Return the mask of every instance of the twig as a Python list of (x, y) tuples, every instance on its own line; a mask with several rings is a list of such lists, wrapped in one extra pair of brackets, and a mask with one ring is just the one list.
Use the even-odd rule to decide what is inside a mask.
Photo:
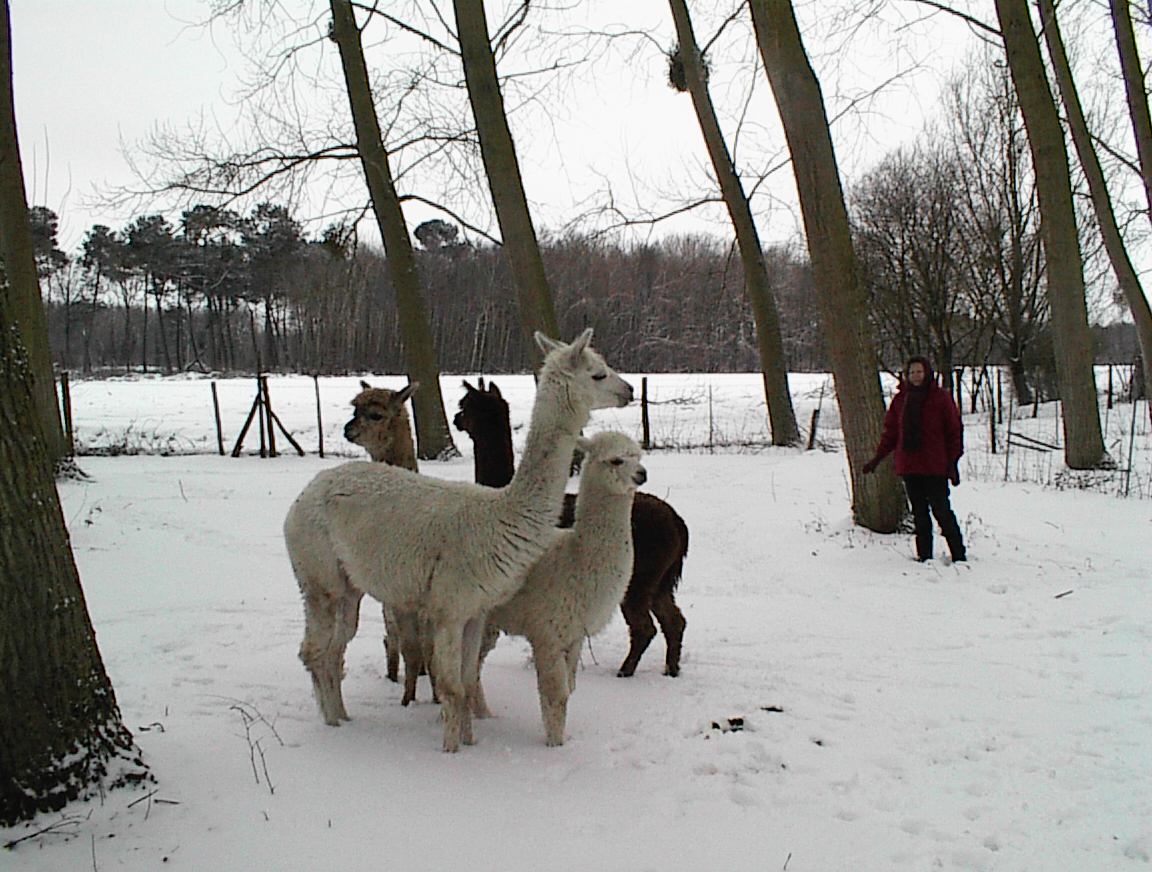
[(790, 851), (782, 868), (786, 872), (787, 869), (792, 856)]
[(1054, 599), (1059, 599), (1068, 596), (1074, 592), (1073, 588), (1065, 591), (1054, 596)]
[(76, 827), (82, 819), (78, 817), (68, 817), (46, 826), (34, 832), (22, 837), (8, 841), (4, 845), (5, 849), (10, 850), (20, 843), (34, 839), (41, 836), (53, 834), (57, 831), (66, 827)]
[(98, 868), (96, 858), (95, 837), (94, 833), (90, 835), (90, 841), (92, 864), (93, 872), (98, 872)]

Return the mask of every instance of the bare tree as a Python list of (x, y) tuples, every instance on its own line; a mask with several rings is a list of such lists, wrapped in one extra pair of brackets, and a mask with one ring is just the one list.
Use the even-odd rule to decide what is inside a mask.
[(799, 432), (791, 399), (778, 315), (763, 250), (749, 201), (733, 162), (708, 90), (706, 63), (699, 49), (685, 0), (669, 0), (679, 45), (670, 59), (673, 86), (690, 93), (696, 115), (735, 233), (745, 276), (745, 286), (755, 318), (762, 377), (774, 445), (783, 446), (799, 442)]
[(67, 450), (57, 404), (51, 352), (48, 342), (47, 326), (38, 280), (17, 131), (12, 86), (12, 44), (8, 2), (5, 0), (0, 28), (0, 87), (4, 88), (0, 100), (0, 253), (6, 286), (0, 292), (6, 296), (12, 321), (26, 334), (28, 361), (33, 373), (32, 390), (38, 412), (43, 421), (47, 449), (52, 460), (63, 458)]
[(995, 4), (1009, 68), (1014, 83), (1029, 140), (1042, 219), (1041, 228), (1046, 256), (1047, 280), (1057, 372), (1063, 405), (1064, 456), (1066, 464), (1073, 469), (1092, 469), (1106, 462), (1093, 369), (1092, 336), (1088, 325), (1083, 266), (1064, 137), (1028, 9), (1027, 0), (996, 0)]
[(872, 454), (882, 431), (884, 406), (867, 311), (867, 296), (857, 268), (851, 233), (820, 85), (808, 59), (790, 0), (749, 0), (756, 39), (781, 118), (792, 159), (823, 325), (837, 392), (852, 485), (854, 518), (858, 524), (880, 532), (895, 532), (906, 506), (898, 480), (887, 468), (879, 476), (864, 476), (862, 466)]
[[(464, 73), (487, 178), (504, 246), (515, 278), (526, 347), (537, 348), (530, 338), (535, 330), (539, 330), (550, 336), (557, 336), (559, 328), (552, 296), (527, 202), (514, 142), (508, 124), (490, 40), (483, 0), (453, 0)], [(520, 7), (526, 13), (528, 3)]]
[(373, 101), (360, 35), (350, 0), (331, 0), (332, 37), (339, 48), (361, 163), (387, 256), (390, 275), (396, 293), (398, 313), (412, 381), (419, 381), (424, 388), (413, 395), (413, 406), (419, 458), (430, 459), (457, 454), (448, 426), (439, 384), (439, 371), (412, 247), (399, 199), (396, 192)]
[[(1134, 321), (1143, 364), (1145, 384), (1152, 384), (1152, 312), (1138, 275), (1133, 265), (1116, 219), (1103, 169), (1094, 145), (1067, 55), (1053, 0), (1038, 0), (1044, 35), (1052, 62), (1055, 78), (1066, 113), (1071, 134), (1089, 189), (1096, 218), (1112, 268)], [(1146, 112), (1148, 102), (1144, 96), (1143, 101)]]

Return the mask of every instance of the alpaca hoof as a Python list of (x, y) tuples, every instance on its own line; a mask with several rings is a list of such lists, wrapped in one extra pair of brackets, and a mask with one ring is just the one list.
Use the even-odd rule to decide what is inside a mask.
[(617, 677), (626, 678), (634, 676), (634, 669), (621, 668), (617, 673)]
[(564, 745), (564, 741), (562, 737), (557, 738), (547, 737), (545, 743), (547, 747), (560, 747)]
[(673, 667), (671, 666), (666, 668), (664, 674), (669, 677), (678, 677), (680, 671), (678, 666)]

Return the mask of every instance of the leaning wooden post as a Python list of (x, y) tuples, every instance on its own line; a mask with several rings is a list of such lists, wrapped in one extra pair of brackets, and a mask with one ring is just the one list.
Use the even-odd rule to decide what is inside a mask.
[(648, 391), (648, 379), (645, 375), (642, 379), (641, 402), (642, 428), (642, 447), (645, 451), (650, 450), (651, 446)]
[(818, 407), (813, 409), (810, 422), (810, 426), (806, 449), (809, 451), (813, 449), (816, 441), (818, 425), (820, 414), (820, 408)]
[(319, 458), (325, 458), (324, 439), (324, 431), (322, 419), (321, 405), (318, 378), (317, 374), (313, 375), (315, 392), (318, 435)]
[(239, 457), (243, 446), (243, 442), (252, 423), (257, 414), (261, 404), (259, 391), (256, 396), (251, 408), (238, 436), (237, 441), (231, 453), (232, 458)]
[(67, 453), (69, 457), (74, 456), (75, 452), (73, 424), (69, 374), (64, 370), (60, 376), (61, 399), (63, 412), (64, 428), (67, 447)]
[(1108, 364), (1107, 397), (1106, 408), (1110, 411), (1113, 407), (1113, 367), (1111, 363)]
[(216, 381), (210, 382), (214, 412), (215, 423), (218, 446), (218, 451), (221, 456), (225, 456), (225, 448), (223, 439), (221, 415)]
[(1002, 378), (1002, 371), (998, 366), (996, 369), (996, 387), (997, 409), (997, 423), (1003, 423), (1003, 401)]

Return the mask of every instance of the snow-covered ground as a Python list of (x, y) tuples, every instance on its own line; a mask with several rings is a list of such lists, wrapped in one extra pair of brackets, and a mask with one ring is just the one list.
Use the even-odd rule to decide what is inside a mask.
[[(630, 681), (614, 677), (628, 643), (619, 618), (586, 649), (563, 748), (546, 748), (525, 643), (504, 639), (489, 658), (484, 679), (496, 718), (477, 723), (478, 745), (443, 755), (435, 705), (399, 706), (401, 689), (385, 680), (380, 612), (369, 602), (349, 652), (345, 696), (354, 721), (336, 730), (321, 723), (297, 652), (303, 615), (279, 531), (287, 506), (312, 475), (343, 457), (217, 457), (209, 385), (194, 378), (73, 383), (76, 428), (81, 444), (202, 454), (83, 458), (90, 481), (61, 485), (64, 509), (98, 639), (123, 712), (157, 778), (153, 793), (120, 791), (0, 833), (0, 845), (48, 829), (0, 854), (4, 870), (513, 870), (979, 870), (1104, 871), (1147, 868), (1152, 850), (1152, 499), (1118, 497), (1122, 475), (1084, 491), (1060, 470), (1059, 455), (1019, 450), (1014, 461), (988, 453), (987, 421), (969, 416), (969, 450), (953, 500), (970, 546), (968, 565), (912, 562), (910, 535), (878, 536), (853, 526), (833, 400), (824, 395), (820, 431), (828, 450), (737, 448), (648, 454), (649, 491), (669, 500), (691, 527), (691, 546), (679, 597), (688, 620), (682, 675), (664, 678), (660, 636)], [(747, 443), (763, 437), (762, 400), (756, 376), (652, 376), (653, 434), (658, 443)], [(309, 452), (316, 451), (316, 401), (311, 379), (275, 378), (273, 408)], [(357, 456), (339, 437), (356, 379), (321, 380), (326, 449)], [(218, 386), (229, 450), (255, 393), (252, 381), (221, 381)], [(1132, 491), (1147, 490), (1152, 452), (1143, 404), (1136, 419)], [(1109, 413), (1109, 448), (1125, 466), (1132, 406), (1120, 404)], [(461, 436), (459, 460), (421, 465), (429, 476), (471, 479), (470, 442)], [(522, 425), (532, 402), (530, 378), (497, 378)], [(794, 377), (798, 417), (807, 426), (825, 378)], [(639, 432), (639, 409), (595, 413), (593, 425)], [(1046, 442), (1059, 437), (1054, 409), (1018, 424)], [(454, 406), (459, 379), (445, 377), (445, 394)]]

